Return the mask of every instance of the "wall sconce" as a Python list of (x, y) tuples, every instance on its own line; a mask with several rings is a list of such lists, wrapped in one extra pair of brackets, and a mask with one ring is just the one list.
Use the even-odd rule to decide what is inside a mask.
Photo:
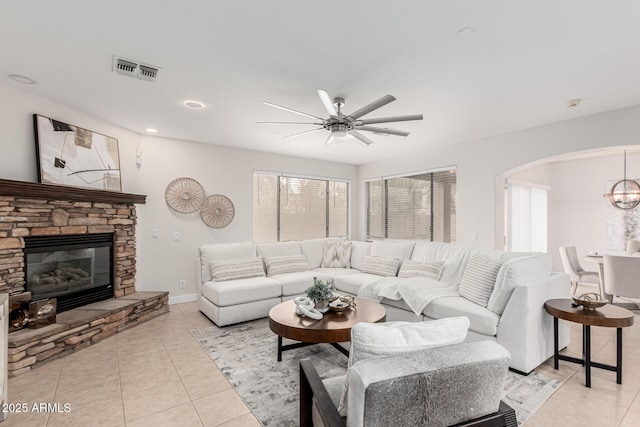
[(143, 150), (140, 148), (139, 147), (136, 151), (136, 166), (139, 170), (141, 168), (142, 160), (142, 156)]

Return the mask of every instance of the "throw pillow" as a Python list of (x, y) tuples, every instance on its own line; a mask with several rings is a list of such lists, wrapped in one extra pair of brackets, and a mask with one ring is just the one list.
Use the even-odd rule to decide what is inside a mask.
[(471, 256), (463, 273), (459, 289), (459, 294), (463, 297), (481, 306), (486, 308), (490, 297), (495, 285), (498, 273), (504, 261), (500, 259), (494, 258), (480, 253), (476, 253)]
[(444, 263), (443, 261), (422, 262), (410, 260), (405, 260), (402, 264), (398, 273), (398, 277), (408, 278), (413, 277), (427, 277), (436, 280), (440, 279)]
[(284, 256), (265, 257), (264, 260), (267, 272), (267, 276), (271, 276), (279, 274), (307, 271), (309, 270), (309, 265), (304, 255), (286, 255)]
[(363, 257), (362, 272), (367, 273), (374, 274), (387, 277), (392, 276), (396, 276), (398, 269), (400, 261), (394, 258), (386, 258), (366, 255)]
[[(460, 343), (465, 339), (470, 323), (468, 317), (454, 317), (422, 322), (358, 323), (351, 328), (351, 345), (349, 357), (348, 368), (360, 361), (403, 353), (426, 350), (431, 348)], [(349, 373), (348, 369), (338, 410), (342, 416), (347, 416), (347, 400)]]
[(249, 258), (225, 261), (215, 261), (210, 263), (211, 272), (214, 281), (222, 281), (265, 276), (265, 274), (262, 262), (262, 258), (258, 257)]
[(324, 268), (350, 268), (350, 262), (352, 246), (352, 242), (336, 242), (334, 243), (325, 243), (324, 246), (323, 257), (321, 267)]

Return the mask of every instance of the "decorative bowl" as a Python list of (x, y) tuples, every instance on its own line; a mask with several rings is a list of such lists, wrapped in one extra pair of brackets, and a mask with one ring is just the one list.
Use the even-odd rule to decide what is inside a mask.
[(342, 301), (339, 299), (335, 300), (329, 304), (329, 308), (333, 311), (339, 313), (341, 313), (350, 308), (351, 308), (351, 304), (347, 302)]
[(607, 304), (608, 300), (601, 297), (600, 294), (594, 293), (586, 293), (579, 296), (573, 296), (572, 298), (574, 302), (582, 306), (585, 311), (593, 311), (597, 308), (601, 307)]

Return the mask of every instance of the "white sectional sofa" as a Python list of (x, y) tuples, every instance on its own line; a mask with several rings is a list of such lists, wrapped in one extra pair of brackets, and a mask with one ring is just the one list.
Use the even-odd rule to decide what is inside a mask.
[[(198, 303), (200, 311), (220, 326), (266, 317), (273, 306), (283, 301), (303, 295), (315, 277), (333, 278), (339, 293), (378, 299), (387, 308), (387, 320), (404, 320), (417, 321), (465, 315), (471, 321), (467, 341), (493, 339), (511, 352), (510, 369), (527, 374), (553, 354), (553, 321), (544, 309), (544, 301), (554, 298), (569, 298), (570, 284), (567, 274), (551, 272), (551, 259), (548, 254), (520, 253), (477, 249), (448, 243), (400, 241), (350, 242), (350, 254), (346, 267), (322, 267), (325, 245), (343, 241), (339, 239), (319, 239), (306, 241), (257, 244), (252, 242), (201, 245), (198, 261)], [(377, 271), (376, 264), (393, 269), (384, 263), (396, 259), (401, 266), (407, 259), (418, 265), (435, 265), (441, 267), (439, 278), (382, 276), (370, 271)], [(484, 273), (473, 275), (480, 265), (493, 265), (492, 285), (485, 291), (484, 301), (477, 302), (477, 295), (473, 293), (474, 281), (487, 281)], [(569, 344), (569, 328), (561, 324), (559, 336), (560, 349)], [(214, 279), (211, 266), (218, 268)], [(234, 278), (252, 274), (257, 277)]]

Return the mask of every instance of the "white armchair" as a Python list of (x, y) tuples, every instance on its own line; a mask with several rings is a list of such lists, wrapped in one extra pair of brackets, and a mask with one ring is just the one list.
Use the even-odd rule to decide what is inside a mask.
[(597, 272), (585, 271), (580, 264), (575, 247), (560, 247), (559, 249), (562, 262), (565, 273), (569, 274), (572, 287), (571, 293), (575, 294), (578, 283), (594, 286), (599, 286), (599, 277)]
[[(614, 296), (636, 298), (640, 298), (640, 257), (619, 255), (610, 255), (608, 254), (604, 256), (605, 291), (609, 296), (609, 302), (612, 302)], [(632, 308), (637, 308), (637, 303), (631, 303)]]

